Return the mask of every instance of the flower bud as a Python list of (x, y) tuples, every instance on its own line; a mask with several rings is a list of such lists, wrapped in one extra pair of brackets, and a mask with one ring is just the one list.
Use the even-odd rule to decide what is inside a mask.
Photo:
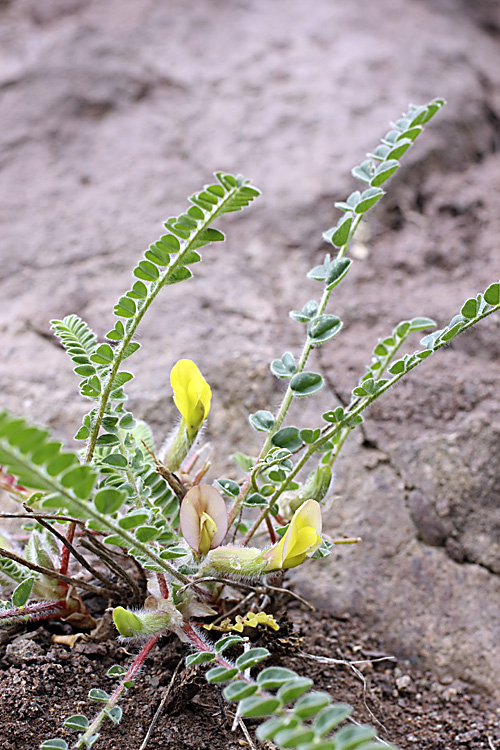
[(182, 616), (171, 602), (167, 600), (158, 600), (162, 609), (157, 610), (145, 609), (134, 613), (120, 606), (113, 609), (113, 619), (116, 627), (120, 634), (125, 637), (146, 637), (165, 630), (176, 630), (180, 625), (182, 621)]
[(170, 380), (174, 395), (174, 402), (182, 417), (181, 421), (168, 447), (165, 463), (173, 472), (178, 469), (190, 450), (204, 421), (207, 417), (210, 409), (211, 397), (211, 389), (194, 362), (187, 359), (178, 361), (171, 370)]
[(255, 548), (233, 546), (229, 546), (218, 547), (209, 552), (203, 565), (200, 569), (200, 575), (214, 574), (223, 576), (229, 575), (246, 578), (259, 578), (265, 571), (267, 563), (263, 558), (263, 554), (262, 550)]

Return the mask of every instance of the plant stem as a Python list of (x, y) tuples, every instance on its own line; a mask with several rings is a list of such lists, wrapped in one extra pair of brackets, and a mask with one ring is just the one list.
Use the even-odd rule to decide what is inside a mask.
[(141, 306), (127, 324), (125, 335), (116, 351), (111, 369), (99, 401), (99, 406), (88, 441), (85, 462), (90, 462), (93, 457), (97, 439), (108, 404), (116, 377), (119, 369), (125, 356), (126, 350), (144, 316), (161, 289), (168, 284), (176, 272), (183, 267), (184, 259), (200, 236), (214, 219), (223, 212), (225, 205), (232, 200), (233, 196), (242, 186), (237, 184), (229, 190), (222, 200), (214, 205), (213, 211), (208, 212), (203, 221), (178, 253), (175, 259), (160, 276), (158, 280), (150, 285), (148, 294)]
[(87, 742), (98, 729), (112, 708), (114, 708), (127, 688), (125, 684), (134, 679), (139, 670), (152, 649), (162, 634), (158, 633), (150, 637), (120, 682), (118, 686), (112, 694), (104, 707), (89, 726), (73, 747), (76, 749), (87, 747)]

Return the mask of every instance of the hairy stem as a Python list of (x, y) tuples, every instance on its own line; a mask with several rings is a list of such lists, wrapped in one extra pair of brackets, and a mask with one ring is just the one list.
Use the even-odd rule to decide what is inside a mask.
[(111, 709), (115, 707), (118, 702), (127, 688), (126, 683), (134, 679), (150, 652), (159, 639), (160, 634), (153, 634), (148, 640), (112, 694), (104, 707), (89, 726), (85, 732), (74, 745), (75, 750), (86, 747), (88, 741), (97, 731), (108, 714)]

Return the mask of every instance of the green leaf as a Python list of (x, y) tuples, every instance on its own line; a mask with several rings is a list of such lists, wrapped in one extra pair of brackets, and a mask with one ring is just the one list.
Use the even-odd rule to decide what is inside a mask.
[(308, 747), (307, 743), (314, 739), (314, 732), (308, 727), (300, 726), (296, 728), (289, 728), (283, 729), (277, 732), (274, 737), (274, 741), (279, 747), (286, 748)]
[(349, 258), (340, 258), (331, 262), (326, 270), (325, 279), (326, 289), (331, 290), (340, 283), (347, 273), (352, 262)]
[(311, 320), (316, 316), (318, 308), (318, 304), (315, 300), (311, 300), (305, 304), (301, 311), (290, 311), (289, 316), (298, 322), (303, 323), (309, 322)]
[(357, 214), (363, 214), (371, 208), (382, 198), (385, 193), (381, 188), (372, 187), (362, 193), (360, 201), (355, 205), (355, 210)]
[(290, 427), (286, 427), (279, 430), (274, 434), (271, 441), (274, 446), (278, 447), (285, 448), (292, 452), (301, 447), (303, 441), (300, 437), (299, 429), (291, 426)]
[(87, 695), (89, 699), (101, 702), (106, 702), (109, 700), (109, 696), (103, 689), (92, 688)]
[(68, 746), (65, 740), (57, 739), (58, 738), (53, 738), (43, 742), (40, 746), (40, 750), (68, 750)]
[(339, 729), (335, 735), (335, 749), (344, 750), (350, 750), (360, 746), (363, 747), (363, 743), (375, 738), (376, 737), (376, 733), (372, 727), (365, 725), (348, 725)]
[(258, 727), (256, 731), (256, 736), (261, 742), (265, 742), (267, 740), (273, 740), (278, 731), (288, 728), (295, 728), (299, 726), (299, 722), (295, 719), (290, 717), (280, 716), (269, 719)]
[(26, 603), (30, 597), (34, 582), (34, 576), (31, 576), (20, 583), (14, 590), (12, 594), (12, 603), (13, 607), (23, 607)]
[(439, 337), (439, 341), (446, 341), (446, 342), (451, 340), (460, 332), (463, 327), (463, 322), (459, 322), (454, 325), (450, 328), (446, 329)]
[(370, 183), (372, 175), (372, 165), (370, 160), (365, 160), (361, 165), (354, 167), (351, 171), (352, 175), (357, 178), (365, 182)]
[(352, 713), (352, 709), (351, 705), (339, 703), (325, 708), (318, 715), (314, 721), (312, 727), (317, 737), (322, 737), (336, 727)]
[(114, 467), (124, 469), (128, 467), (128, 462), (126, 458), (122, 454), (118, 453), (112, 453), (102, 459), (102, 463), (104, 463)]
[(294, 705), (294, 715), (303, 720), (307, 719), (313, 716), (330, 703), (331, 699), (330, 695), (325, 692), (313, 692), (301, 697)]
[(342, 323), (339, 318), (333, 315), (325, 314), (319, 316), (310, 322), (308, 328), (308, 335), (314, 345), (318, 345), (327, 341), (335, 336), (340, 330), (342, 326)]
[(417, 331), (422, 330), (436, 326), (436, 322), (429, 318), (422, 317), (413, 318), (410, 322), (410, 327), (412, 331)]
[(295, 680), (298, 676), (295, 672), (289, 669), (280, 667), (268, 667), (261, 671), (257, 677), (257, 683), (261, 690), (270, 690), (278, 688), (292, 680)]
[(225, 698), (228, 702), (230, 701), (237, 702), (254, 694), (258, 691), (258, 686), (255, 684), (250, 684), (241, 680), (233, 682), (224, 689), (223, 692)]
[(109, 344), (103, 344), (98, 347), (95, 353), (90, 357), (91, 361), (98, 363), (98, 364), (107, 365), (113, 362), (113, 356), (114, 358), (113, 350)]
[(290, 384), (291, 389), (294, 395), (300, 397), (310, 395), (321, 389), (323, 385), (323, 379), (318, 373), (310, 372), (304, 372), (296, 374), (292, 378)]
[(131, 318), (135, 316), (136, 310), (136, 303), (130, 298), (126, 296), (122, 296), (117, 303), (114, 308), (114, 312), (116, 316), (126, 318)]
[(150, 282), (156, 281), (159, 277), (159, 270), (157, 266), (153, 263), (147, 260), (143, 260), (138, 263), (137, 268), (134, 268), (133, 272), (136, 277), (145, 281)]
[(108, 677), (121, 677), (126, 674), (127, 671), (123, 666), (119, 665), (114, 665), (108, 669), (107, 674)]
[(111, 514), (117, 511), (123, 504), (126, 498), (123, 492), (115, 488), (110, 487), (106, 487), (97, 491), (94, 497), (94, 502), (95, 506), (99, 512), (105, 515)]
[(218, 666), (207, 671), (205, 677), (209, 683), (221, 683), (230, 681), (238, 672), (238, 668), (233, 668), (229, 669), (222, 666)]
[(279, 689), (277, 696), (280, 700), (281, 703), (285, 705), (293, 701), (294, 701), (305, 693), (313, 686), (313, 682), (311, 679), (303, 677), (298, 677), (298, 678), (286, 684)]
[(476, 317), (478, 313), (478, 306), (476, 298), (469, 298), (463, 305), (461, 309), (461, 315), (468, 319), (472, 319)]
[(275, 360), (270, 364), (271, 371), (277, 378), (289, 378), (296, 372), (296, 364), (293, 355), (289, 352), (285, 352), (280, 359)]
[(257, 718), (272, 715), (280, 705), (279, 699), (268, 697), (263, 697), (255, 695), (243, 699), (239, 705), (239, 711), (240, 715), (250, 718)]
[(220, 654), (224, 652), (224, 651), (237, 643), (239, 643), (244, 639), (240, 636), (235, 634), (230, 634), (219, 639), (215, 644), (214, 647), (216, 654)]
[(306, 444), (310, 445), (320, 438), (321, 431), (318, 427), (314, 430), (310, 429), (306, 429), (300, 430), (300, 437)]
[(64, 721), (63, 726), (67, 728), (84, 732), (89, 726), (89, 722), (87, 718), (83, 715), (73, 715)]
[(214, 661), (215, 657), (215, 654), (210, 652), (199, 652), (192, 654), (188, 655), (185, 660), (185, 666), (191, 666), (199, 664), (202, 664)]
[(253, 648), (239, 656), (236, 660), (236, 665), (241, 672), (256, 665), (269, 656), (270, 652), (265, 648), (258, 647), (260, 648)]
[(267, 432), (271, 431), (274, 426), (274, 417), (272, 413), (264, 410), (260, 410), (249, 416), (249, 420), (253, 427), (258, 431)]
[(398, 161), (394, 159), (388, 159), (380, 164), (376, 170), (375, 174), (372, 178), (370, 183), (372, 187), (378, 187), (391, 177), (395, 173), (399, 167)]
[(71, 489), (79, 499), (86, 500), (91, 494), (97, 479), (94, 467), (84, 464), (71, 468), (62, 475), (60, 479), (61, 485), (66, 488)]
[(116, 725), (121, 721), (122, 715), (122, 710), (120, 706), (114, 706), (108, 711), (106, 711), (106, 714), (111, 721)]
[(340, 248), (344, 246), (348, 241), (352, 223), (352, 216), (349, 215), (341, 219), (335, 228), (330, 238), (331, 243), (335, 246)]
[(237, 498), (239, 494), (240, 490), (240, 485), (236, 482), (229, 479), (223, 478), (216, 480), (217, 485), (219, 486), (223, 493), (233, 498)]
[(496, 305), (500, 304), (500, 283), (497, 282), (492, 284), (488, 287), (484, 293), (484, 298), (488, 305)]
[(134, 535), (139, 541), (143, 543), (151, 541), (155, 539), (159, 536), (161, 532), (157, 527), (144, 525), (140, 526), (135, 530)]

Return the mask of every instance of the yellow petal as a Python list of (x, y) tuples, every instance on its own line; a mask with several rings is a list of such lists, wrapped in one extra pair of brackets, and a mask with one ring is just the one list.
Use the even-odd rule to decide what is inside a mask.
[(207, 512), (203, 512), (200, 517), (200, 538), (198, 550), (200, 554), (205, 555), (207, 554), (211, 547), (212, 541), (217, 531), (217, 526), (212, 517)]
[(171, 385), (174, 392), (174, 402), (181, 415), (188, 430), (191, 434), (197, 432), (208, 415), (210, 409), (211, 395), (211, 389), (194, 362), (188, 359), (178, 360), (172, 369), (170, 377)]

